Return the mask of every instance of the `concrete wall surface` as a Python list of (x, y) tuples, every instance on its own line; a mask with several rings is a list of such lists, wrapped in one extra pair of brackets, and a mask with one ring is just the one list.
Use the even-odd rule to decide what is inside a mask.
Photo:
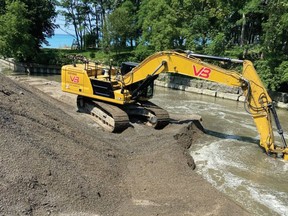
[(13, 62), (15, 61), (12, 59), (0, 59), (0, 64), (14, 71), (14, 72), (33, 73), (53, 74), (61, 74), (61, 67), (59, 66), (49, 65), (33, 64)]
[[(160, 74), (157, 80), (155, 80), (155, 84), (159, 86), (175, 89), (181, 90), (189, 92), (201, 94), (227, 99), (243, 102), (245, 101), (245, 97), (242, 92), (241, 88), (236, 87), (232, 87), (217, 83), (204, 80), (196, 79), (176, 74), (172, 74), (164, 73), (165, 74)], [(288, 93), (277, 92), (269, 91), (269, 94), (273, 101), (275, 101), (277, 107), (282, 108), (288, 109)]]

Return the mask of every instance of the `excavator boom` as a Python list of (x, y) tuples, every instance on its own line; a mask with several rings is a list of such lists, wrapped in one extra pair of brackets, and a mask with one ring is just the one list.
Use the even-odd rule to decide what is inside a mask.
[[(129, 115), (141, 115), (147, 117), (148, 121), (155, 125), (158, 120), (164, 126), (163, 122), (167, 122), (169, 118), (167, 112), (148, 101), (153, 95), (153, 83), (160, 73), (166, 72), (179, 74), (224, 84), (230, 86), (241, 87), (243, 93), (246, 98), (245, 103), (245, 109), (251, 114), (260, 135), (260, 144), (268, 154), (276, 155), (277, 157), (282, 156), (284, 160), (288, 160), (288, 149), (273, 102), (267, 92), (252, 63), (247, 60), (242, 60), (196, 54), (188, 52), (164, 51), (153, 54), (139, 64), (131, 63), (127, 63), (123, 64), (120, 73), (110, 67), (108, 74), (103, 73), (104, 70), (102, 66), (96, 65), (93, 67), (86, 63), (85, 66), (64, 66), (62, 69), (62, 90), (79, 95), (79, 101), (78, 106), (88, 100), (102, 102), (109, 103), (109, 107), (113, 103), (115, 108), (117, 107)], [(238, 63), (243, 65), (241, 73), (234, 71), (227, 70), (215, 65), (207, 63), (203, 59), (215, 60), (217, 61)], [(284, 146), (276, 146), (274, 136), (272, 125), (272, 117), (274, 117), (275, 122)], [(107, 113), (112, 120), (114, 113)], [(99, 114), (98, 119), (107, 119)], [(115, 128), (113, 125), (118, 122), (111, 123), (113, 132)], [(102, 111), (106, 109), (103, 106)], [(124, 122), (128, 121), (126, 118)]]

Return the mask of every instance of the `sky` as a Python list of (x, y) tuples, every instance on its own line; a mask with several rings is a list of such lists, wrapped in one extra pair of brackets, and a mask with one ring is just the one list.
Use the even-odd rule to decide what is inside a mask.
[(74, 36), (74, 31), (72, 27), (73, 26), (65, 26), (65, 20), (63, 16), (58, 15), (56, 19), (56, 24), (60, 25), (59, 26), (59, 28), (55, 29), (55, 34), (73, 34)]
[[(74, 35), (75, 34), (72, 26), (65, 26), (65, 18), (61, 15), (58, 14), (56, 18), (56, 24), (60, 25), (59, 26), (59, 28), (55, 29), (55, 34), (70, 34)], [(62, 10), (64, 9), (57, 6), (56, 7), (57, 12), (58, 10)]]

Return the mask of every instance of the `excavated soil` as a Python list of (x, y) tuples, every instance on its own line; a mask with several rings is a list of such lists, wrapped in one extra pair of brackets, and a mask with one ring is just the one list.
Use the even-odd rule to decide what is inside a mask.
[(220, 193), (193, 171), (195, 164), (189, 154), (189, 147), (198, 136), (203, 136), (197, 121), (187, 123), (174, 121), (162, 130), (155, 130), (146, 126), (134, 124), (129, 128), (120, 134), (111, 134), (100, 129), (87, 114), (76, 112), (75, 101), (75, 96), (63, 93), (58, 83), (34, 78), (15, 78), (17, 82), (0, 74), (0, 215), (92, 215), (129, 215), (133, 216), (170, 215), (248, 215), (246, 211)]

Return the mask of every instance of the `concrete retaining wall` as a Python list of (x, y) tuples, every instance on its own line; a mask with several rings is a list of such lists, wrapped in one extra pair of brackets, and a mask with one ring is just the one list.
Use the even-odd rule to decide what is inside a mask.
[[(188, 77), (176, 74), (171, 74), (163, 73), (165, 74), (160, 74), (157, 80), (155, 80), (155, 84), (163, 87), (181, 90), (194, 93), (207, 95), (210, 96), (237, 101), (244, 102), (245, 98), (242, 94), (241, 88), (235, 87), (231, 87), (216, 83), (203, 80), (196, 79), (192, 79)], [(269, 91), (270, 96), (276, 103), (276, 107), (288, 109), (288, 93), (276, 92)]]
[(25, 68), (24, 64), (19, 63), (15, 63), (12, 59), (0, 59), (0, 64), (7, 68), (13, 70), (11, 71), (20, 72), (25, 72)]
[(32, 64), (18, 63), (13, 61), (13, 59), (0, 59), (0, 64), (10, 69), (15, 72), (32, 73), (51, 74), (61, 74), (61, 67), (59, 66), (50, 65)]

